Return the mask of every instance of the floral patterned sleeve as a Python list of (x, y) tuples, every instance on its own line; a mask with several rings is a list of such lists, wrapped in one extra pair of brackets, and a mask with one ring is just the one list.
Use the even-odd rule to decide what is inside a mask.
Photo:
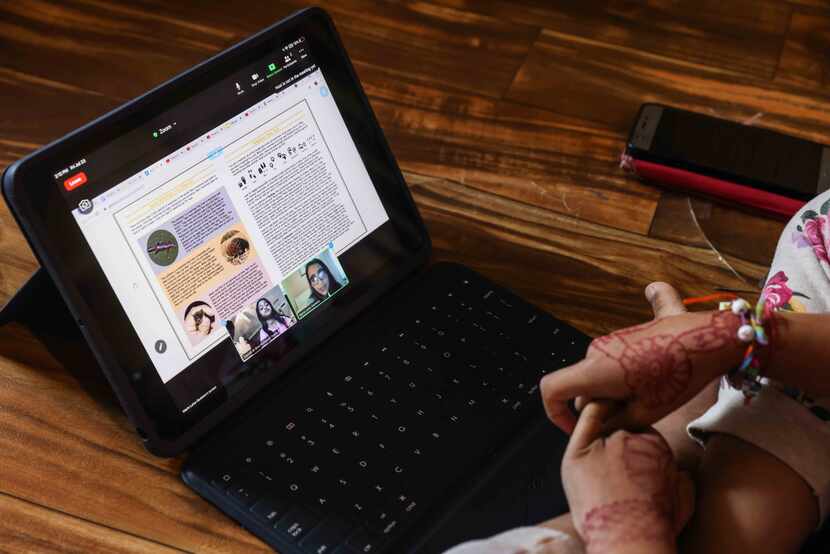
[[(774, 308), (798, 312), (810, 312), (817, 313), (830, 311), (830, 215), (830, 191), (826, 191), (809, 202), (790, 220), (780, 238), (764, 290), (767, 300)], [(800, 402), (823, 422), (830, 423), (830, 398), (811, 398), (797, 390), (787, 387), (779, 387), (789, 396)]]
[(787, 224), (778, 244), (765, 289), (768, 300), (777, 308), (800, 312), (830, 312), (830, 261), (828, 255), (830, 245), (830, 191), (826, 191), (812, 200)]

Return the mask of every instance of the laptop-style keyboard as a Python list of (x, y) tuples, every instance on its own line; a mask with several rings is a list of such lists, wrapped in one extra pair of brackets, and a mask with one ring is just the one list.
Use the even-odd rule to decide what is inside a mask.
[(359, 359), (338, 361), (342, 369), (333, 380), (304, 382), (258, 416), (268, 420), (268, 434), (242, 438), (210, 469), (212, 486), (278, 535), (280, 544), (294, 543), (298, 552), (352, 554), (384, 551), (455, 483), (482, 466), (483, 460), (516, 434), (531, 414), (540, 415), (541, 401), (538, 387), (541, 376), (583, 357), (588, 340), (583, 334), (472, 274), (425, 299), (410, 299), (408, 311), (397, 311), (401, 325), (377, 336), (363, 337), (364, 353)]

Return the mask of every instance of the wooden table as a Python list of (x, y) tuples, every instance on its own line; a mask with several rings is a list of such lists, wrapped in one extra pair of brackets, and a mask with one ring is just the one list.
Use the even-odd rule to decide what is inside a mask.
[[(642, 101), (659, 101), (830, 143), (830, 60), (830, 8), (825, 0), (660, 1), (428, 0), (405, 2), (346, 0), (320, 2), (331, 11), (434, 239), (435, 258), (462, 261), (593, 335), (646, 319), (650, 315), (641, 290), (652, 280), (672, 281), (686, 295), (704, 294), (717, 285), (755, 291), (765, 273), (783, 224), (640, 184), (617, 168), (628, 127)], [(260, 551), (266, 547), (185, 487), (178, 478), (181, 459), (162, 460), (145, 453), (118, 407), (99, 379), (79, 379), (63, 368), (26, 329), (12, 324), (0, 331), (0, 551)], [(70, 2), (7, 0), (0, 3), (0, 162), (6, 165), (304, 5), (285, 0), (254, 3), (189, 0), (183, 2), (79, 0)], [(5, 301), (38, 265), (5, 206), (0, 209), (0, 301)]]

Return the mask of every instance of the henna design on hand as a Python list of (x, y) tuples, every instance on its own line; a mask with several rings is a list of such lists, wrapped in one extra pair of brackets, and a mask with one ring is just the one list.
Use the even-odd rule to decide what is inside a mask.
[(592, 349), (608, 354), (609, 350), (613, 349), (614, 343), (617, 342), (623, 346), (627, 344), (625, 337), (648, 329), (660, 323), (660, 320), (656, 319), (645, 323), (615, 331), (607, 335), (599, 337), (593, 340), (589, 346), (589, 351)]
[(633, 542), (670, 544), (674, 542), (674, 533), (661, 505), (647, 499), (630, 499), (610, 503), (591, 509), (585, 516), (581, 531), (587, 554), (605, 554), (617, 546)]
[(646, 338), (626, 347), (618, 361), (623, 369), (626, 384), (648, 408), (655, 408), (670, 404), (685, 391), (692, 377), (692, 365), (689, 354), (680, 342), (670, 335), (660, 335)]
[(587, 554), (606, 554), (623, 544), (638, 543), (644, 545), (673, 544), (676, 536), (674, 512), (674, 488), (676, 480), (674, 459), (670, 447), (663, 437), (655, 432), (636, 434), (624, 433), (609, 440), (622, 439), (622, 450), (619, 456), (631, 487), (630, 497), (596, 506), (584, 513), (577, 525), (585, 546)]
[(631, 482), (648, 495), (657, 507), (673, 521), (674, 517), (674, 508), (673, 487), (675, 483), (673, 472), (675, 467), (673, 454), (664, 437), (657, 433), (644, 433), (633, 435), (626, 435), (623, 440), (623, 452), (622, 457), (626, 472)]
[(667, 495), (674, 463), (673, 457), (670, 448), (663, 437), (656, 433), (642, 433), (640, 434), (628, 434), (623, 439), (623, 452), (622, 456), (627, 475), (632, 482), (645, 493), (653, 497), (657, 496), (662, 497)]
[(625, 382), (631, 392), (649, 409), (672, 405), (686, 391), (693, 375), (692, 354), (714, 351), (737, 342), (736, 334), (740, 321), (730, 312), (714, 312), (707, 324), (676, 334), (663, 334), (646, 337), (631, 343), (631, 336), (659, 324), (662, 320), (655, 320), (646, 324), (622, 330), (596, 340), (592, 343), (591, 347), (619, 363), (624, 373)]
[(678, 338), (690, 352), (711, 352), (732, 344), (737, 344), (737, 330), (740, 324), (736, 316), (728, 311), (717, 311), (712, 316), (709, 325), (687, 331), (679, 335)]

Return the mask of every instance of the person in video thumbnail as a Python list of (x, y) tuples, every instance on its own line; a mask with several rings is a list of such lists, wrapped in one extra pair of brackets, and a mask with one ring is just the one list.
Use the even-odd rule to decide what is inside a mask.
[(313, 305), (326, 299), (339, 290), (342, 286), (333, 276), (331, 272), (325, 263), (319, 259), (314, 258), (305, 265), (305, 274), (311, 289), (310, 300)]
[(239, 354), (244, 356), (252, 350), (252, 346), (243, 335), (236, 336), (236, 331), (234, 322), (229, 320), (225, 322), (225, 327)]
[(215, 312), (212, 307), (205, 302), (201, 301), (195, 301), (188, 306), (184, 313), (184, 323), (185, 331), (194, 339), (206, 337), (214, 330), (216, 321)]
[(271, 302), (265, 298), (260, 298), (256, 304), (256, 314), (262, 326), (259, 336), (260, 343), (265, 343), (271, 338), (276, 338), (290, 327), (291, 321), (284, 315), (275, 309)]

